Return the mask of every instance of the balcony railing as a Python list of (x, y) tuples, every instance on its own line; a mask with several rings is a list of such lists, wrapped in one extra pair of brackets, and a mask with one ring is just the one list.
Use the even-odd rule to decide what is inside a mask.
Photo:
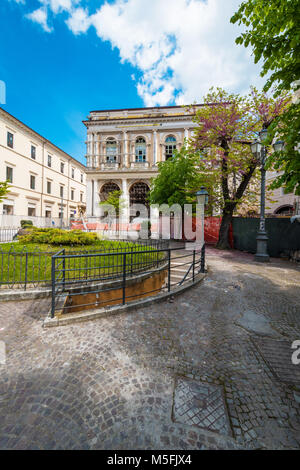
[(117, 170), (121, 168), (126, 169), (126, 168), (133, 169), (141, 169), (150, 168), (150, 164), (149, 160), (144, 160), (137, 158), (135, 154), (126, 154), (126, 156), (123, 154), (119, 154), (114, 156), (101, 155), (93, 156), (87, 155), (87, 167), (91, 169), (112, 170)]
[(130, 162), (130, 168), (135, 168), (140, 169), (145, 168), (149, 168), (149, 161), (144, 160), (140, 160), (133, 158), (132, 158)]

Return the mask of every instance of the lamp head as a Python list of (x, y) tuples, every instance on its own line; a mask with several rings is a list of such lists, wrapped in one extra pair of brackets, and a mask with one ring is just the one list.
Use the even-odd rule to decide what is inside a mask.
[(198, 204), (203, 204), (203, 205), (207, 204), (208, 200), (208, 193), (204, 186), (202, 186), (200, 190), (196, 192), (196, 195)]
[(255, 141), (251, 143), (250, 148), (251, 146), (251, 151), (254, 156), (260, 155), (261, 149), (262, 146), (260, 141), (256, 139)]

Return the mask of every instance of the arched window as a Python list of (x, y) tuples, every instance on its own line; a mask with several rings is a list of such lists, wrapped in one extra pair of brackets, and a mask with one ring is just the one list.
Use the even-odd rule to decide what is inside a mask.
[(137, 162), (145, 162), (146, 160), (146, 142), (144, 138), (140, 137), (136, 139), (135, 150), (136, 163)]
[(146, 183), (142, 182), (137, 182), (131, 185), (129, 192), (130, 200), (130, 205), (135, 204), (142, 204), (148, 207), (149, 203), (147, 199), (147, 196), (149, 192), (149, 187)]
[(166, 160), (173, 157), (174, 153), (174, 152), (176, 149), (176, 138), (173, 136), (168, 136), (165, 141), (165, 158)]
[(109, 181), (102, 186), (100, 193), (100, 199), (101, 201), (105, 201), (107, 198), (109, 194), (109, 193), (117, 191), (121, 191), (120, 190), (119, 186), (115, 183), (111, 181)]
[(275, 210), (275, 214), (285, 216), (292, 216), (294, 212), (294, 209), (292, 205), (287, 204), (285, 205), (280, 207)]
[(106, 142), (106, 161), (109, 162), (116, 162), (117, 160), (117, 143), (113, 138), (109, 138)]

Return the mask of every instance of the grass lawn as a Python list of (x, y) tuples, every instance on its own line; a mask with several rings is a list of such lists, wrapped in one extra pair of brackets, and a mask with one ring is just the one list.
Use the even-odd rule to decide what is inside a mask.
[[(46, 244), (24, 244), (19, 242), (0, 244), (0, 284), (50, 284), (51, 278), (51, 259), (53, 255), (65, 248), (65, 254), (75, 255), (80, 254), (84, 256), (65, 259), (65, 280), (97, 280), (115, 277), (123, 273), (123, 267), (124, 255), (116, 253), (133, 251), (136, 253), (126, 254), (126, 273), (130, 274), (157, 265), (165, 256), (164, 252), (156, 253), (154, 247), (143, 245), (128, 241), (117, 241), (99, 240), (96, 244), (85, 246), (50, 246)], [(62, 259), (58, 258), (56, 262), (56, 279), (61, 279), (63, 266)], [(102, 256), (89, 256), (96, 253)]]

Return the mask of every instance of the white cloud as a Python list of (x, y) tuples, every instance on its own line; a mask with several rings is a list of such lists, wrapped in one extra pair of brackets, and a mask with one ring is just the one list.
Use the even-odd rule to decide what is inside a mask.
[(80, 33), (86, 32), (89, 27), (91, 23), (87, 10), (86, 10), (82, 8), (76, 8), (72, 13), (70, 17), (68, 18), (66, 22), (69, 28), (76, 35)]
[(122, 62), (126, 61), (138, 68), (141, 73), (137, 86), (138, 93), (147, 106), (171, 104), (175, 100), (178, 104), (200, 101), (211, 86), (221, 86), (230, 91), (245, 92), (251, 83), (258, 84), (259, 67), (254, 65), (249, 51), (235, 44), (235, 38), (240, 32), (239, 28), (230, 23), (230, 18), (237, 9), (241, 0), (162, 0), (117, 0), (112, 4), (105, 3), (91, 18), (91, 22), (94, 26), (99, 37), (110, 42), (112, 46), (118, 48)]
[[(230, 24), (230, 19), (242, 0), (116, 0), (112, 3), (105, 3), (92, 14), (80, 6), (80, 0), (38, 0), (54, 15), (64, 11), (69, 14), (66, 23), (74, 34), (85, 33), (92, 25), (101, 40), (110, 42), (113, 48), (119, 49), (121, 63), (127, 62), (137, 69), (136, 80), (137, 91), (147, 106), (164, 105), (175, 102), (179, 104), (201, 101), (211, 86), (220, 86), (231, 92), (246, 92), (251, 84), (259, 86), (263, 83), (259, 76), (260, 66), (254, 64), (249, 50), (235, 44), (235, 39), (241, 32), (240, 26)], [(44, 30), (47, 26), (47, 18), (39, 18)]]
[(41, 3), (50, 8), (54, 14), (57, 14), (63, 11), (71, 11), (73, 7), (77, 5), (80, 1), (81, 0), (39, 0), (40, 2)]
[(26, 17), (34, 22), (36, 22), (41, 25), (44, 30), (44, 31), (49, 32), (53, 31), (51, 30), (53, 29), (49, 27), (47, 21), (47, 10), (44, 8), (42, 7), (38, 9), (33, 11), (32, 13), (26, 15)]

